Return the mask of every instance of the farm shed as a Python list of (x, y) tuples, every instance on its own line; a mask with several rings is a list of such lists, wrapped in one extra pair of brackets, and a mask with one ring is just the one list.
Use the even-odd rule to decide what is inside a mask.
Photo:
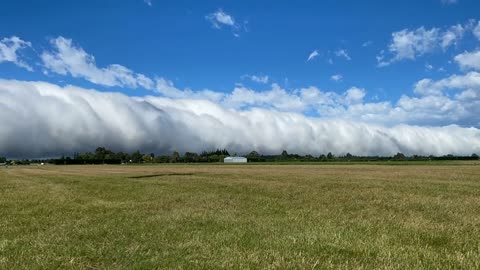
[(228, 157), (224, 158), (224, 163), (247, 163), (247, 158), (243, 157)]

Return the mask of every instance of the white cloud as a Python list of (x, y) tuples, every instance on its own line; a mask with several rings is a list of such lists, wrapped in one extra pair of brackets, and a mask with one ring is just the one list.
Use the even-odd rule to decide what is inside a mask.
[(365, 91), (366, 90), (355, 87), (351, 87), (353, 88), (348, 89), (345, 94), (345, 97), (348, 104), (353, 104), (362, 103), (365, 96)]
[(211, 23), (212, 27), (217, 28), (215, 29), (220, 29), (224, 26), (229, 27), (232, 31), (232, 32), (235, 37), (239, 37), (241, 31), (248, 32), (247, 27), (248, 21), (243, 21), (243, 23), (237, 23), (233, 16), (228, 14), (221, 9), (218, 9), (218, 10), (205, 16), (205, 19)]
[(472, 30), (472, 32), (476, 38), (480, 40), (480, 22), (479, 20), (477, 24)]
[(300, 96), (288, 92), (280, 87), (276, 84), (273, 84), (271, 90), (259, 92), (252, 89), (247, 88), (243, 86), (235, 87), (230, 94), (226, 94), (221, 102), (222, 105), (229, 108), (242, 109), (252, 107), (266, 108), (289, 112), (303, 112), (307, 106)]
[(206, 19), (210, 21), (211, 22), (213, 27), (217, 28), (221, 28), (222, 25), (233, 26), (235, 25), (235, 21), (233, 17), (230, 15), (224, 12), (224, 11), (220, 9), (206, 16)]
[(335, 55), (338, 57), (341, 57), (347, 60), (351, 60), (351, 58), (348, 53), (347, 50), (343, 49), (338, 49), (340, 50), (335, 51)]
[(392, 42), (389, 47), (390, 52), (394, 53), (396, 60), (407, 59), (414, 59), (418, 55), (422, 55), (426, 53), (430, 52), (434, 49), (437, 44), (438, 36), (439, 29), (435, 28), (428, 30), (422, 27), (412, 31), (410, 31), (405, 29), (401, 31), (392, 34)]
[(242, 22), (237, 22), (233, 16), (229, 14), (228, 14), (221, 9), (218, 9), (218, 10), (205, 16), (205, 19), (210, 22), (213, 28), (218, 29), (222, 29), (223, 26), (228, 27), (232, 30), (232, 34), (236, 37), (240, 37), (240, 33), (243, 32), (248, 32), (248, 28), (247, 27), (248, 23), (247, 19)]
[(254, 82), (261, 83), (261, 84), (265, 84), (269, 82), (269, 76), (265, 75), (249, 75), (247, 74), (242, 76), (242, 79), (248, 79)]
[(18, 51), (26, 48), (31, 47), (31, 43), (23, 40), (15, 36), (8, 38), (3, 38), (0, 42), (0, 63), (5, 62), (11, 62), (18, 66), (26, 69), (33, 72), (33, 68), (25, 62), (19, 58)]
[(217, 92), (209, 90), (195, 91), (190, 90), (192, 89), (188, 89), (181, 90), (175, 87), (172, 81), (168, 80), (164, 78), (157, 78), (155, 82), (155, 91), (161, 94), (165, 97), (179, 99), (203, 99), (216, 102), (220, 101), (224, 97), (224, 93)]
[(310, 61), (317, 57), (319, 54), (317, 50), (313, 50), (315, 51), (312, 51), (309, 55), (307, 59), (307, 61)]
[(443, 79), (436, 81), (429, 79), (423, 79), (418, 82), (415, 86), (415, 93), (422, 95), (442, 95), (445, 90), (454, 89), (480, 89), (480, 72), (472, 71), (468, 73), (463, 75), (453, 75)]
[[(242, 110), (252, 108), (261, 108), (283, 112), (310, 113), (314, 112), (321, 117), (340, 118), (386, 125), (404, 124), (427, 125), (443, 125), (456, 124), (480, 126), (480, 121), (478, 117), (480, 113), (480, 100), (460, 98), (471, 95), (471, 91), (480, 91), (480, 73), (471, 72), (464, 75), (455, 75), (436, 81), (425, 79), (418, 81), (414, 89), (416, 96), (411, 97), (405, 96), (393, 103), (384, 101), (369, 103), (365, 102), (366, 91), (360, 88), (352, 87), (341, 93), (329, 91), (323, 91), (314, 86), (290, 90), (283, 89), (278, 84), (272, 84), (271, 89), (259, 91), (240, 85), (236, 87), (230, 92), (217, 92), (209, 90), (193, 91), (189, 89), (180, 90), (175, 87), (172, 82), (161, 83), (157, 82), (158, 87), (157, 91), (166, 97), (180, 99), (208, 100), (229, 109)], [(452, 97), (448, 90), (454, 90), (459, 94)]]
[(384, 67), (390, 65), (390, 61), (386, 61), (385, 58), (385, 51), (383, 50), (381, 51), (380, 51), (379, 55), (376, 56), (377, 63), (377, 67)]
[(415, 86), (415, 92), (419, 97), (410, 97), (404, 96), (398, 101), (397, 106), (400, 110), (396, 113), (397, 117), (404, 117), (408, 114), (411, 122), (414, 121), (421, 123), (428, 123), (432, 124), (439, 123), (447, 123), (445, 122), (460, 124), (466, 126), (480, 126), (480, 118), (477, 117), (480, 115), (480, 73), (473, 71), (462, 75), (454, 75), (435, 81), (431, 79), (421, 79)]
[(452, 45), (456, 45), (458, 41), (462, 39), (465, 32), (465, 27), (459, 24), (452, 26), (442, 34), (441, 39), (441, 46), (444, 50), (450, 46)]
[(390, 59), (386, 59), (384, 50), (383, 49), (377, 57), (378, 66), (381, 67), (387, 66), (395, 62), (405, 60), (415, 60), (417, 57), (434, 52), (441, 49), (444, 51), (453, 45), (457, 45), (460, 40), (462, 40), (466, 31), (472, 29), (473, 25), (471, 20), (463, 25), (459, 24), (453, 25), (443, 30), (439, 28), (435, 28), (427, 29), (423, 26), (414, 30), (404, 29), (400, 31), (392, 33), (392, 39), (388, 47), (388, 51), (391, 56)]
[(258, 91), (242, 86), (235, 87), (233, 91), (224, 95), (218, 102), (218, 103), (227, 108), (240, 109), (245, 109), (254, 107), (261, 108), (272, 109), (277, 111), (302, 113), (308, 111), (315, 111), (321, 116), (331, 116), (335, 117), (334, 112), (343, 111), (348, 106), (362, 102), (365, 93), (364, 89), (353, 87), (340, 94), (329, 91), (323, 91), (313, 86), (305, 88), (296, 89), (291, 91), (281, 88), (278, 84), (273, 84), (270, 90)]
[(188, 94), (192, 94), (193, 93), (190, 89), (183, 91), (178, 89), (174, 86), (173, 82), (164, 78), (157, 78), (156, 81), (156, 91), (167, 97), (176, 98), (185, 98)]
[(163, 78), (159, 78), (156, 82), (157, 87), (156, 91), (165, 97), (177, 99), (184, 99), (207, 100), (221, 105), (226, 108), (239, 109), (254, 108), (252, 107), (271, 109), (284, 112), (294, 112), (301, 113), (307, 111), (317, 111), (319, 115), (332, 116), (331, 113), (341, 107), (349, 106), (362, 100), (365, 94), (365, 90), (355, 87), (353, 87), (341, 94), (328, 91), (322, 91), (315, 87), (302, 88), (291, 91), (282, 88), (277, 84), (272, 84), (270, 89), (262, 91), (258, 91), (241, 85), (236, 86), (230, 93), (219, 92), (208, 90), (194, 91), (188, 88), (183, 90), (176, 88), (172, 82)]
[[(100, 145), (119, 151), (133, 151), (138, 150), (159, 153), (170, 153), (175, 150), (182, 152), (225, 148), (232, 152), (245, 153), (254, 150), (267, 154), (279, 154), (283, 149), (293, 153), (317, 155), (331, 151), (336, 154), (352, 153), (358, 155), (390, 155), (400, 152), (407, 154), (439, 155), (450, 154), (469, 154), (480, 151), (480, 130), (476, 128), (464, 128), (454, 125), (439, 127), (423, 127), (407, 125), (387, 126), (337, 118), (313, 118), (290, 112), (281, 112), (271, 109), (252, 108), (240, 111), (228, 109), (206, 100), (176, 99), (153, 97), (129, 97), (116, 93), (107, 93), (70, 86), (62, 87), (49, 83), (0, 80), (0, 120), (4, 125), (0, 132), (0, 152), (10, 157), (35, 157), (56, 156), (77, 151), (91, 151)], [(343, 97), (353, 102), (348, 110), (352, 113), (381, 114), (386, 110), (393, 110), (387, 103), (361, 104), (363, 90), (351, 88)], [(405, 99), (400, 102), (408, 116), (417, 107), (425, 106), (426, 100)], [(297, 96), (322, 98), (327, 94), (308, 88), (300, 90)]]
[(73, 45), (72, 40), (63, 37), (59, 37), (50, 41), (54, 48), (53, 51), (44, 51), (41, 55), (44, 67), (50, 71), (62, 75), (70, 75), (76, 78), (82, 78), (96, 84), (110, 87), (114, 86), (136, 88), (141, 87), (147, 89), (153, 89), (154, 85), (153, 80), (142, 74), (133, 72), (133, 71), (121, 65), (116, 64), (112, 64), (102, 68), (97, 67), (94, 57), (86, 52), (81, 48)]
[(373, 44), (373, 41), (370, 40), (365, 42), (362, 44), (362, 47), (367, 47)]
[(332, 75), (330, 79), (337, 82), (342, 80), (343, 78), (344, 77), (340, 74), (336, 74)]
[[(183, 89), (178, 89), (173, 82), (161, 77), (153, 80), (142, 74), (136, 73), (122, 65), (109, 65), (103, 68), (97, 67), (94, 57), (80, 48), (73, 45), (71, 40), (60, 37), (51, 41), (55, 50), (44, 52), (41, 56), (45, 66), (50, 72), (82, 78), (99, 85), (129, 87), (133, 88), (141, 87), (155, 91), (164, 97), (176, 99), (203, 100), (214, 102), (225, 108), (240, 110), (259, 108), (284, 112), (309, 113), (314, 112), (321, 117), (337, 117), (386, 125), (403, 124), (432, 124), (436, 125), (457, 124), (479, 126), (478, 114), (480, 106), (476, 94), (480, 88), (480, 72), (472, 71), (462, 75), (453, 75), (437, 81), (428, 78), (418, 81), (415, 87), (415, 97), (404, 96), (397, 103), (385, 102), (367, 103), (363, 100), (366, 94), (365, 89), (351, 88), (342, 93), (321, 90), (315, 87), (302, 88), (290, 90), (284, 89), (273, 83), (270, 89), (259, 91), (242, 86), (237, 86), (230, 92), (218, 92), (207, 89), (193, 91), (189, 88)], [(478, 52), (469, 53), (465, 52), (454, 58), (463, 69), (478, 69), (477, 62)], [(268, 83), (269, 79), (267, 75), (249, 75), (249, 79), (262, 83)], [(337, 73), (331, 79), (340, 79)], [(450, 90), (457, 91), (455, 95), (451, 95)]]
[(473, 69), (479, 71), (480, 71), (480, 50), (476, 50), (478, 51), (470, 52), (465, 52), (454, 57), (454, 60), (459, 64), (460, 68), (467, 70), (468, 69)]
[(152, 6), (152, 0), (144, 0), (144, 3), (148, 5), (148, 6)]

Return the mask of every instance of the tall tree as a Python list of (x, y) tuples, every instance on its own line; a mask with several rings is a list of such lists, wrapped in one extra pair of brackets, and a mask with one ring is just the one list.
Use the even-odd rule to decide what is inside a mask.
[(132, 152), (131, 159), (133, 163), (139, 163), (143, 161), (143, 156), (140, 152), (140, 151), (137, 150), (137, 151), (133, 153)]
[(96, 159), (101, 160), (105, 160), (105, 155), (106, 157), (107, 152), (106, 148), (102, 147), (97, 147), (95, 151), (95, 153)]
[(178, 162), (180, 158), (180, 154), (176, 151), (174, 151), (171, 156), (170, 161), (171, 162), (176, 163), (174, 162)]
[(393, 160), (405, 160), (406, 158), (404, 154), (399, 152), (400, 153), (398, 153), (393, 156)]

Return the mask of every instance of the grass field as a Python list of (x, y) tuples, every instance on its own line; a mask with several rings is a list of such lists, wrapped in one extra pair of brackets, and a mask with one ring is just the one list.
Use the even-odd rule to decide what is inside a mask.
[(199, 165), (119, 166), (36, 166), (0, 167), (0, 269), (214, 269), (218, 268), (253, 269), (480, 269), (480, 163), (471, 162), (430, 166), (424, 165), (391, 166), (379, 165)]

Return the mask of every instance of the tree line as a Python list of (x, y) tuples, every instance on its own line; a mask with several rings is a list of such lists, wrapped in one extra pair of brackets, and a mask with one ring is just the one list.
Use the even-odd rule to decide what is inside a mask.
[[(222, 162), (225, 157), (231, 156), (229, 152), (225, 149), (218, 149), (210, 151), (204, 151), (200, 154), (193, 152), (187, 152), (182, 155), (177, 150), (168, 155), (156, 155), (153, 153), (144, 153), (137, 151), (132, 153), (120, 152), (115, 152), (103, 147), (97, 147), (94, 152), (78, 153), (74, 153), (73, 156), (63, 156), (59, 158), (40, 160), (8, 160), (4, 157), (0, 157), (0, 164), (15, 164), (19, 165), (35, 163), (49, 163), (59, 165), (88, 164), (129, 164), (152, 163), (215, 163)], [(475, 154), (467, 156), (446, 155), (442, 156), (427, 156), (417, 155), (407, 156), (402, 153), (398, 153), (392, 156), (359, 156), (348, 154), (336, 156), (330, 152), (326, 154), (322, 154), (317, 156), (309, 155), (290, 154), (285, 150), (277, 155), (265, 155), (261, 154), (256, 151), (252, 151), (244, 156), (247, 158), (248, 162), (357, 162), (380, 161), (421, 161), (444, 160), (478, 160), (479, 156)]]
[(50, 163), (57, 164), (127, 164), (131, 163), (135, 164), (142, 163), (174, 163), (219, 162), (223, 162), (223, 158), (230, 156), (229, 152), (225, 149), (219, 149), (212, 151), (204, 151), (199, 154), (192, 152), (187, 152), (182, 155), (176, 151), (169, 155), (156, 155), (153, 153), (143, 153), (138, 150), (132, 153), (118, 152), (114, 152), (104, 147), (98, 147), (94, 152), (80, 153), (74, 153), (72, 157), (63, 157), (56, 159), (49, 160)]

